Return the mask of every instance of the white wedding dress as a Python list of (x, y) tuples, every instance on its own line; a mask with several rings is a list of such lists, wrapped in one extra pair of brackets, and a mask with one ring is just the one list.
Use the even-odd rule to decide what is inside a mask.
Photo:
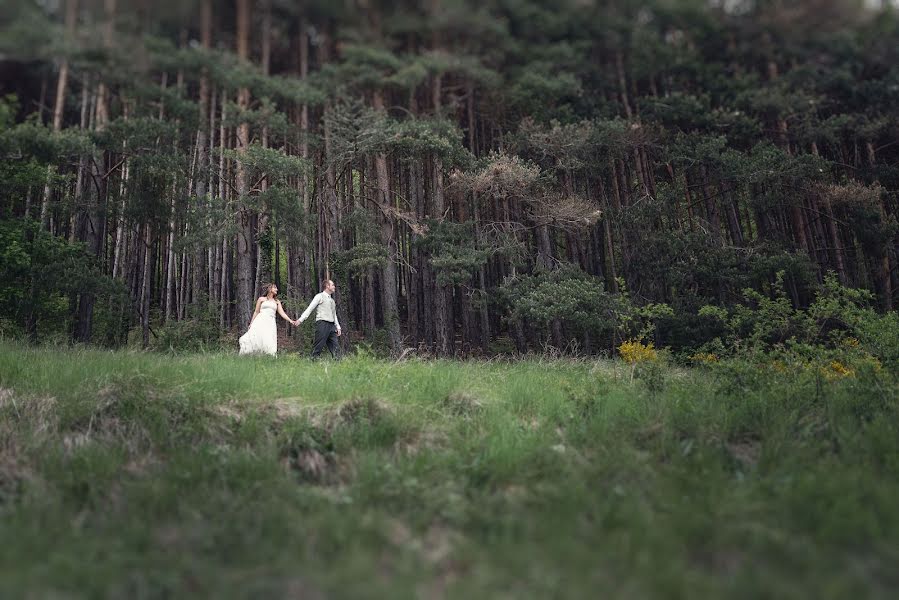
[(276, 314), (278, 303), (274, 300), (266, 300), (261, 304), (259, 313), (253, 321), (249, 329), (239, 340), (240, 349), (239, 355), (262, 353), (272, 355), (277, 355), (277, 339)]

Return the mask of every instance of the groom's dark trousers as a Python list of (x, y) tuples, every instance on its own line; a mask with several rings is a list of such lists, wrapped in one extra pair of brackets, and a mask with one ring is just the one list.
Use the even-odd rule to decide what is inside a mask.
[(334, 322), (319, 319), (316, 323), (316, 327), (312, 355), (312, 359), (317, 359), (326, 345), (333, 358), (338, 359), (338, 339), (336, 327)]

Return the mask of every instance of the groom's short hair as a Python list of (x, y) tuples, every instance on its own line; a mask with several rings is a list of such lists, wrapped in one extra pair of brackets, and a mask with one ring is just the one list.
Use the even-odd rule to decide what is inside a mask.
[(324, 279), (323, 281), (322, 279), (321, 290), (325, 290), (328, 286), (328, 284), (332, 281), (329, 279)]

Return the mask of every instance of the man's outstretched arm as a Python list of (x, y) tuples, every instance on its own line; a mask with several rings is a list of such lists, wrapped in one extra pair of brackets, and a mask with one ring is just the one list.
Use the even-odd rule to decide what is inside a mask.
[(317, 294), (310, 303), (306, 310), (302, 314), (298, 320), (301, 323), (307, 319), (311, 313), (321, 301), (321, 294)]

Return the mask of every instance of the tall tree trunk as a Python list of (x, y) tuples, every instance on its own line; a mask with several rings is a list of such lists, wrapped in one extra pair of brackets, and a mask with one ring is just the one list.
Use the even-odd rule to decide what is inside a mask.
[(702, 191), (705, 205), (706, 217), (708, 221), (711, 235), (713, 239), (720, 243), (721, 239), (721, 222), (717, 199), (708, 177), (705, 167), (701, 167), (702, 185)]
[[(450, 309), (450, 303), (451, 289), (446, 285), (442, 284), (435, 278), (434, 283), (434, 321), (436, 340), (436, 353), (440, 356), (451, 356), (453, 352), (453, 330)], [(443, 220), (446, 208), (444, 198), (444, 178), (440, 160), (435, 154), (432, 158), (433, 193), (432, 197), (434, 214), (433, 218), (439, 221)]]
[[(549, 230), (548, 225), (540, 225), (535, 230), (537, 253), (537, 263), (543, 268), (549, 270), (554, 269), (554, 255), (552, 247), (552, 241)], [(557, 318), (553, 318), (550, 324), (550, 330), (553, 344), (558, 350), (562, 350), (564, 346), (564, 340), (561, 320)]]
[[(434, 317), (436, 352), (438, 356), (452, 356), (454, 349), (453, 320), (451, 310), (451, 304), (452, 290), (450, 286), (441, 284), (435, 279), (433, 283), (434, 287)], [(444, 196), (444, 179), (443, 168), (440, 158), (435, 154), (431, 157), (433, 218), (440, 223), (444, 220), (446, 208)], [(442, 108), (442, 80), (439, 74), (433, 78), (432, 93), (433, 111), (439, 118)], [(438, 8), (439, 0), (432, 0), (432, 11)], [(435, 38), (434, 46), (439, 46)]]
[(175, 252), (174, 250), (175, 238), (176, 185), (173, 181), (169, 210), (169, 217), (166, 246), (165, 299), (164, 303), (165, 309), (165, 323), (171, 321), (174, 315), (175, 303), (175, 280), (177, 276), (175, 264)]
[[(194, 178), (194, 202), (206, 206), (210, 200), (206, 197), (210, 191), (207, 186), (209, 179), (209, 145), (213, 136), (211, 118), (214, 119), (214, 101), (210, 103), (210, 87), (207, 73), (204, 69), (200, 77), (198, 99), (199, 118), (196, 139), (196, 172)], [(196, 305), (204, 298), (209, 296), (206, 283), (202, 280), (206, 277), (210, 251), (209, 245), (197, 243), (193, 259), (192, 303)], [(201, 47), (207, 50), (211, 47), (212, 31), (212, 0), (200, 0), (200, 35)]]
[(140, 304), (141, 309), (140, 314), (142, 334), (142, 344), (143, 348), (147, 348), (149, 344), (150, 321), (149, 317), (150, 309), (152, 267), (152, 230), (151, 225), (144, 223), (144, 233), (142, 241), (144, 253), (144, 257), (141, 277), (140, 279), (141, 283)]
[[(241, 116), (241, 121), (237, 128), (236, 150), (239, 155), (235, 165), (235, 188), (238, 195), (238, 229), (236, 237), (236, 314), (237, 322), (240, 327), (246, 327), (250, 324), (255, 293), (253, 289), (255, 271), (253, 259), (253, 247), (255, 243), (255, 235), (253, 213), (247, 205), (249, 191), (246, 169), (241, 159), (248, 149), (250, 132), (245, 117)], [(237, 0), (236, 33), (236, 42), (238, 59), (245, 63), (249, 62), (250, 0)], [(249, 108), (250, 93), (248, 88), (243, 87), (238, 90), (238, 107), (242, 112)]]
[[(378, 190), (377, 199), (379, 211), (381, 242), (387, 248), (387, 256), (386, 263), (382, 271), (381, 286), (384, 323), (392, 350), (396, 352), (401, 349), (402, 343), (398, 306), (397, 287), (397, 269), (398, 253), (396, 237), (396, 224), (392, 212), (394, 202), (391, 195), (386, 155), (378, 154), (374, 158)], [(382, 94), (379, 90), (374, 92), (373, 103), (374, 110), (384, 111), (384, 103)]]
[[(488, 350), (491, 336), (491, 332), (486, 280), (487, 280), (486, 273), (487, 266), (481, 263), (477, 273), (478, 297), (479, 327), (480, 325), (479, 337), (482, 351), (486, 353)], [(480, 213), (477, 195), (475, 195), (472, 202), (474, 219), (475, 243), (479, 248), (481, 244), (481, 232)]]
[(633, 113), (628, 95), (627, 86), (623, 62), (623, 55), (620, 50), (615, 52), (614, 56), (615, 60), (616, 73), (618, 80), (620, 98), (625, 112), (625, 116), (629, 119), (633, 118)]
[[(299, 197), (303, 223), (307, 226), (294, 234), (290, 239), (288, 250), (289, 269), (293, 272), (293, 277), (289, 280), (294, 289), (294, 293), (301, 298), (307, 298), (311, 295), (312, 287), (309, 281), (309, 274), (312, 263), (312, 250), (313, 245), (309, 243), (308, 230), (311, 208), (310, 182), (307, 169), (299, 177), (300, 192)], [(307, 79), (309, 66), (309, 46), (308, 25), (303, 15), (299, 22), (298, 48), (299, 54), (299, 79)], [(306, 103), (299, 106), (299, 143), (300, 155), (306, 162), (309, 158), (309, 108)]]
[[(60, 66), (57, 84), (52, 123), (54, 132), (60, 132), (62, 125), (69, 70), (69, 63), (68, 56), (63, 55), (60, 60)], [(52, 191), (50, 180), (55, 173), (54, 167), (48, 167), (48, 180), (44, 187), (40, 212), (40, 223), (46, 230), (49, 226), (49, 204)], [(66, 0), (65, 11), (65, 28), (67, 41), (71, 42), (74, 37), (77, 13), (77, 0)]]
[[(260, 213), (256, 217), (256, 243), (254, 249), (254, 254), (256, 258), (255, 283), (254, 289), (258, 290), (261, 285), (270, 283), (273, 279), (270, 253), (261, 246), (269, 233), (270, 215), (266, 208), (262, 208)], [(261, 0), (262, 23), (261, 28), (261, 67), (264, 75), (269, 75), (270, 71), (271, 49), (271, 0)], [(267, 125), (262, 125), (260, 144), (266, 149), (269, 145), (268, 137), (269, 133)], [(267, 179), (263, 177), (259, 188), (263, 192), (267, 189), (268, 183)]]
[(126, 160), (122, 167), (122, 175), (120, 183), (119, 195), (120, 199), (119, 213), (117, 216), (115, 239), (115, 245), (113, 257), (112, 276), (114, 279), (123, 276), (122, 269), (124, 256), (126, 232), (125, 227), (126, 193), (129, 174), (128, 164)]
[[(86, 243), (88, 251), (95, 257), (99, 258), (103, 249), (105, 233), (106, 206), (108, 179), (104, 176), (109, 167), (109, 152), (103, 152), (99, 162), (94, 160), (92, 166), (93, 174), (91, 178), (92, 182), (88, 195), (90, 199), (85, 215), (82, 240)], [(92, 290), (80, 294), (76, 319), (75, 341), (86, 343), (91, 341), (95, 296)], [(96, 131), (100, 132), (104, 131), (109, 121), (108, 92), (104, 82), (100, 79), (97, 88), (94, 123)], [(104, 45), (111, 49), (115, 18), (116, 0), (104, 0), (105, 12)]]

